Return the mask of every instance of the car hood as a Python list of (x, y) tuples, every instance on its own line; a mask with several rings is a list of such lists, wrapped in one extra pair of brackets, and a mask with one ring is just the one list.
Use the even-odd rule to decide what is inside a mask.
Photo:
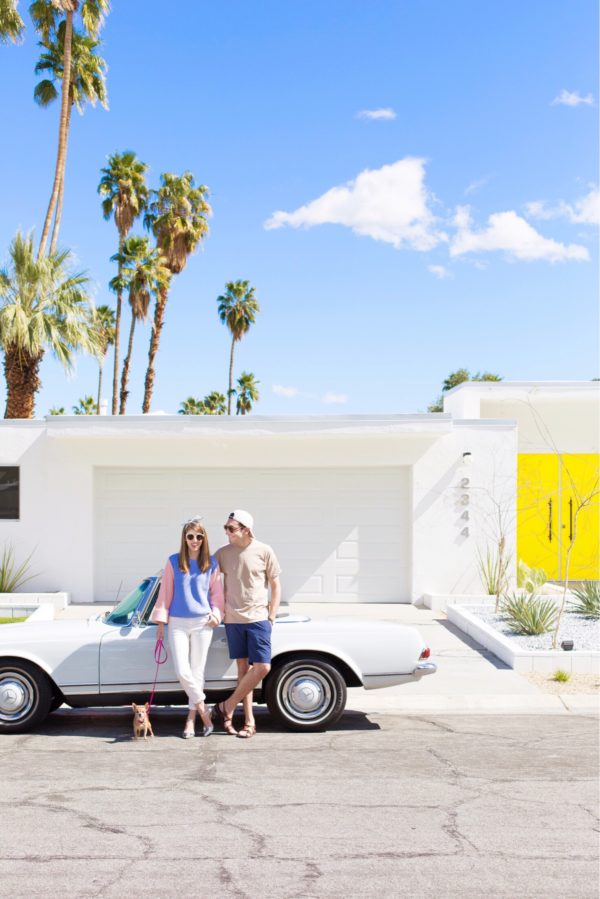
[(107, 626), (98, 615), (86, 619), (64, 620), (27, 621), (13, 624), (6, 624), (0, 625), (0, 646), (19, 645), (32, 642), (41, 642), (47, 640), (89, 638), (93, 633), (104, 630)]

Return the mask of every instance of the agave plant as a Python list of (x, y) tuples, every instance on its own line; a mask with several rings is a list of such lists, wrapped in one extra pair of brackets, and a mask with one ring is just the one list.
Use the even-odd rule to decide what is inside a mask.
[(515, 593), (504, 596), (501, 606), (500, 613), (513, 632), (520, 635), (539, 635), (549, 632), (554, 627), (558, 614), (558, 609), (555, 602), (551, 599), (545, 599), (529, 593)]
[(32, 555), (31, 553), (22, 563), (18, 564), (15, 559), (13, 547), (9, 544), (6, 544), (0, 557), (0, 593), (10, 593), (15, 592), (17, 588), (33, 578), (34, 575), (27, 574)]
[(575, 600), (570, 602), (571, 611), (584, 616), (592, 618), (600, 618), (600, 581), (583, 581), (580, 587), (572, 590)]

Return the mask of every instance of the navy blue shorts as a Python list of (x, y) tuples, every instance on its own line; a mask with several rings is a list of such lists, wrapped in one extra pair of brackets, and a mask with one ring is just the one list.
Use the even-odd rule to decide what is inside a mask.
[(230, 659), (248, 659), (250, 664), (271, 662), (271, 640), (272, 624), (267, 620), (242, 624), (236, 623), (225, 624)]

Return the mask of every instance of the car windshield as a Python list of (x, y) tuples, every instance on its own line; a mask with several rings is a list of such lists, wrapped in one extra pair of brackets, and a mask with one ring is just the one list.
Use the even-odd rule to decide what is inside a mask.
[(129, 624), (143, 597), (154, 582), (154, 578), (148, 578), (143, 581), (130, 593), (109, 613), (107, 613), (105, 620), (108, 623), (124, 626)]

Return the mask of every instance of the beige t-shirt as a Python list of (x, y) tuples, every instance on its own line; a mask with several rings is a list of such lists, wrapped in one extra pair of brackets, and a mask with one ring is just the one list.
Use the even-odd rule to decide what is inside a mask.
[(214, 555), (218, 562), (224, 577), (225, 607), (225, 623), (249, 623), (268, 619), (268, 581), (278, 576), (281, 571), (278, 561), (271, 547), (253, 538), (249, 546), (242, 548), (228, 544), (218, 549)]

